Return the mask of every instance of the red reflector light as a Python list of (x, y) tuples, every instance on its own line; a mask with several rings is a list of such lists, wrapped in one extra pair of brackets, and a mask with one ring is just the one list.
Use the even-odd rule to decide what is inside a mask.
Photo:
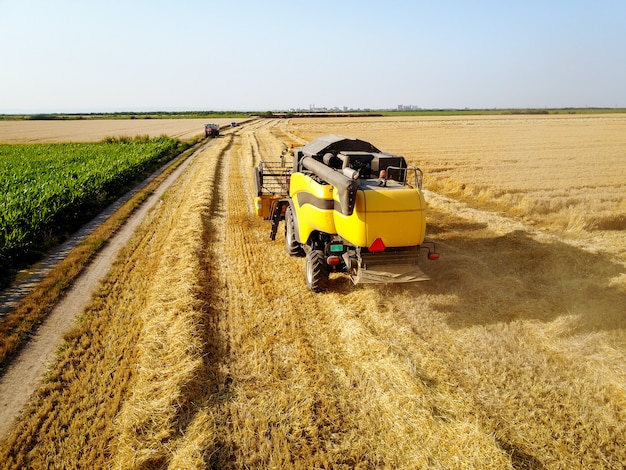
[(439, 258), (439, 254), (437, 253), (429, 253), (428, 255), (428, 259), (431, 260), (438, 260)]
[(370, 245), (369, 250), (371, 252), (380, 252), (385, 251), (386, 247), (381, 238), (378, 238)]
[(340, 258), (337, 256), (331, 256), (327, 257), (327, 264), (332, 265), (338, 265), (340, 262)]

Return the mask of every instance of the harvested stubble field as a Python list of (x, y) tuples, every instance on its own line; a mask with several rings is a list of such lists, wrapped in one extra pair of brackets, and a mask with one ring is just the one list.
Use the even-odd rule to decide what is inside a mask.
[(204, 135), (204, 125), (211, 122), (221, 126), (228, 125), (233, 121), (241, 121), (241, 119), (211, 118), (201, 119), (135, 119), (131, 120), (115, 119), (64, 120), (0, 121), (0, 143), (84, 142), (96, 142), (108, 137), (126, 137), (133, 138), (139, 136), (159, 137), (165, 135), (183, 140), (189, 140)]
[[(626, 458), (626, 263), (624, 233), (626, 165), (626, 117), (564, 117), (269, 120), (242, 127), (198, 155), (135, 236), (59, 353), (59, 359), (0, 452), (5, 467), (135, 468), (622, 468)], [(344, 277), (332, 277), (330, 292), (315, 295), (304, 288), (302, 259), (286, 257), (282, 240), (268, 241), (269, 224), (253, 216), (252, 168), (262, 159), (275, 159), (286, 145), (302, 143), (327, 132), (364, 138), (385, 151), (403, 154), (426, 171), (429, 237), (437, 242), (442, 260), (423, 266), (433, 281), (419, 284), (353, 287)]]

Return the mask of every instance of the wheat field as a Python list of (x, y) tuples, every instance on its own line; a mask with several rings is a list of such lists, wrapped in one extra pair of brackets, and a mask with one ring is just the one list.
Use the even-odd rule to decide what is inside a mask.
[(166, 135), (183, 140), (190, 140), (204, 135), (204, 124), (209, 123), (215, 123), (221, 126), (230, 125), (231, 121), (241, 121), (241, 119), (213, 118), (202, 118), (191, 119), (96, 119), (74, 120), (8, 120), (0, 121), (0, 143), (33, 143), (66, 142), (96, 142), (108, 137), (127, 137), (132, 138), (140, 136), (158, 137), (162, 135)]
[[(58, 360), (0, 451), (5, 468), (404, 468), (536, 468), (622, 468), (626, 458), (626, 261), (625, 250), (626, 116), (316, 119), (262, 120), (236, 129), (199, 154), (142, 225), (58, 354)], [(332, 275), (329, 291), (318, 295), (305, 290), (303, 259), (287, 257), (281, 236), (269, 241), (269, 224), (254, 215), (252, 170), (259, 161), (277, 159), (282, 149), (331, 132), (367, 139), (382, 150), (401, 154), (424, 170), (428, 208), (427, 237), (436, 242), (442, 259), (422, 266), (432, 279), (429, 283), (354, 286), (344, 277)]]

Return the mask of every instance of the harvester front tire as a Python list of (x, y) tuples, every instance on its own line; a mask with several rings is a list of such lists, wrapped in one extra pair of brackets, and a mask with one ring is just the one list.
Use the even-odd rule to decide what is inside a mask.
[(311, 250), (306, 253), (306, 266), (305, 270), (307, 287), (314, 292), (321, 292), (327, 289), (329, 277), (329, 270), (323, 251), (319, 250)]
[(300, 243), (297, 242), (295, 235), (295, 224), (293, 219), (293, 215), (291, 207), (287, 206), (285, 213), (285, 243), (286, 251), (290, 256), (295, 257), (301, 257), (305, 256), (304, 250)]

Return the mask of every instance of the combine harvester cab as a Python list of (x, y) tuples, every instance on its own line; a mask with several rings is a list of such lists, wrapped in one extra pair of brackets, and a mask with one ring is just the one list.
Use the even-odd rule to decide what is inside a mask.
[[(403, 157), (382, 152), (368, 142), (336, 135), (327, 135), (293, 151), (293, 162), (290, 174), (274, 175), (264, 163), (254, 171), (257, 184), (257, 213), (272, 221), (271, 239), (275, 239), (279, 222), (285, 219), (285, 242), (288, 255), (306, 257), (306, 284), (312, 290), (318, 292), (326, 289), (330, 272), (346, 273), (354, 283), (393, 283), (429, 280), (417, 265), (421, 252), (426, 249), (429, 259), (438, 259), (433, 242), (425, 242), (425, 202), (421, 192), (422, 173), (419, 168), (407, 165)], [(276, 178), (288, 185), (288, 191), (273, 193), (263, 186), (268, 177)]]

